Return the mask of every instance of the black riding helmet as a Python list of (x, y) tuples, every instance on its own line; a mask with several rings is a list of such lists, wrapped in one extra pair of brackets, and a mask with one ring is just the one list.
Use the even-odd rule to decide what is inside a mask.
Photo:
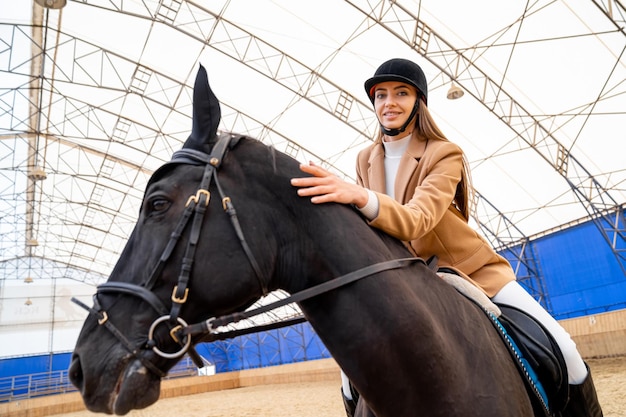
[(405, 124), (401, 127), (397, 129), (388, 129), (381, 125), (381, 128), (386, 135), (391, 136), (395, 136), (405, 131), (417, 112), (421, 95), (426, 103), (428, 91), (426, 78), (420, 66), (409, 60), (399, 58), (395, 58), (387, 61), (378, 67), (373, 77), (367, 80), (364, 85), (370, 101), (374, 104), (374, 89), (377, 84), (388, 81), (396, 81), (405, 83), (414, 86), (418, 91), (418, 98), (410, 115)]

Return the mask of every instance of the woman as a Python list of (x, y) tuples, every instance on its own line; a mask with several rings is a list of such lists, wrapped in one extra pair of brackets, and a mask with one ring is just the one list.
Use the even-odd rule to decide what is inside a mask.
[[(452, 268), (462, 273), (496, 303), (508, 304), (524, 310), (540, 321), (551, 333), (559, 345), (567, 365), (570, 388), (570, 399), (563, 416), (603, 416), (591, 376), (571, 337), (545, 309), (516, 282), (516, 277), (508, 261), (494, 251), (485, 239), (469, 226), (471, 185), (468, 164), (461, 149), (446, 138), (434, 121), (427, 108), (427, 83), (424, 73), (418, 65), (406, 59), (391, 59), (380, 66), (372, 77), (365, 82), (365, 90), (374, 107), (380, 126), (380, 131), (375, 143), (360, 152), (357, 159), (357, 184), (348, 183), (314, 164), (302, 165), (301, 170), (314, 176), (291, 179), (300, 196), (309, 197), (314, 204), (331, 202), (351, 204), (362, 213), (371, 225), (403, 241), (415, 255), (427, 259), (434, 255), (438, 257), (440, 266)], [(352, 396), (344, 376), (344, 399), (349, 405)]]

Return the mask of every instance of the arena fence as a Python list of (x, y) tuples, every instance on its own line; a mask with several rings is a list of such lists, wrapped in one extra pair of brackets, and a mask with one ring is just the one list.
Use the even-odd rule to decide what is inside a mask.
[[(71, 384), (67, 370), (46, 372), (0, 378), (0, 403), (4, 402), (17, 401), (56, 394), (63, 394), (77, 391), (76, 388)], [(189, 358), (185, 356), (168, 374), (167, 379), (171, 379), (198, 375), (199, 371)], [(206, 364), (208, 369), (204, 369), (201, 373), (206, 375), (214, 372), (214, 367), (210, 364)]]

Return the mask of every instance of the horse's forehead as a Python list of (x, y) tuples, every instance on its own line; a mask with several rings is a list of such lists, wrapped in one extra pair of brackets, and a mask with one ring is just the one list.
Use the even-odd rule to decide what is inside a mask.
[(182, 175), (188, 174), (189, 170), (184, 168), (198, 167), (199, 165), (177, 162), (168, 162), (157, 169), (153, 174), (149, 180), (146, 186), (145, 192), (147, 193), (151, 187), (156, 183), (172, 183), (180, 179), (179, 175), (173, 176), (172, 174), (177, 171)]

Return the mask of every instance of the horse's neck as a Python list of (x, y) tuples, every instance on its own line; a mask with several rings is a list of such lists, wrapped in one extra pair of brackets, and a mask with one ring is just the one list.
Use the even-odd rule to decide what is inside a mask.
[[(299, 268), (303, 277), (298, 283), (298, 290), (311, 287), (332, 279), (336, 279), (352, 272), (388, 261), (411, 257), (412, 255), (401, 242), (386, 235), (369, 226), (355, 213), (344, 210), (333, 211), (326, 218), (333, 217), (333, 222), (325, 227), (317, 226), (317, 230), (310, 230), (308, 234), (316, 236), (315, 250), (305, 255), (294, 264), (294, 268)], [(370, 306), (373, 311), (387, 309), (389, 305), (389, 297), (397, 293), (406, 293), (410, 281), (414, 281), (412, 274), (418, 274), (413, 266), (376, 273), (369, 272), (357, 281), (342, 287), (332, 293), (323, 295), (311, 303), (303, 302), (304, 312), (313, 315), (319, 312), (325, 318), (336, 314), (329, 323), (335, 323), (346, 320), (346, 309), (357, 315), (368, 315)], [(411, 291), (415, 291), (414, 286), (415, 282), (411, 282)], [(426, 268), (427, 273), (433, 273)], [(361, 327), (362, 321), (356, 327)], [(367, 300), (366, 304), (361, 302)]]
[(298, 236), (293, 238), (298, 244), (291, 243), (282, 253), (288, 253), (287, 266), (283, 271), (282, 289), (292, 293), (371, 265), (390, 260), (411, 257), (410, 253), (401, 242), (371, 227), (351, 208), (347, 206), (331, 205), (333, 206), (314, 206), (299, 217), (300, 223), (290, 232)]

